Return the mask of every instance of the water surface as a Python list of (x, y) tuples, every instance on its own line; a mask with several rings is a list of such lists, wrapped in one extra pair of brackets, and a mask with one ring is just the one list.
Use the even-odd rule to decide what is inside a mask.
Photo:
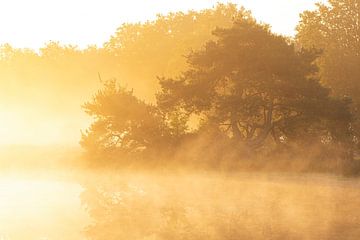
[(83, 239), (82, 232), (89, 220), (85, 211), (81, 204), (79, 196), (82, 191), (82, 187), (77, 182), (51, 177), (37, 176), (32, 176), (17, 174), (2, 174), (0, 177), (0, 239), (19, 240), (38, 240), (42, 239), (57, 240), (79, 240)]

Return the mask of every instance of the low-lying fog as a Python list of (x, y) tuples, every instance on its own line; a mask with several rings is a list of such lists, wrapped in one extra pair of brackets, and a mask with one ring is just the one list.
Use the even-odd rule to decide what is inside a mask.
[(214, 173), (201, 171), (181, 172), (158, 171), (150, 173), (142, 171), (124, 172), (98, 172), (83, 171), (64, 166), (58, 170), (42, 171), (40, 167), (25, 171), (12, 168), (2, 168), (0, 179), (0, 239), (23, 240), (33, 240), (48, 239), (48, 240), (106, 239), (110, 236), (121, 236), (125, 239), (360, 239), (360, 180), (329, 175), (272, 173)]

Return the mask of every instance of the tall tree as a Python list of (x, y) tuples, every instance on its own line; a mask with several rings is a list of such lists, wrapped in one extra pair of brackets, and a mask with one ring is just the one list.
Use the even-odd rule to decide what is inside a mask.
[(317, 56), (316, 52), (302, 50), (296, 51), (294, 45), (285, 38), (271, 33), (268, 26), (257, 24), (253, 18), (245, 17), (235, 22), (234, 27), (227, 29), (218, 28), (213, 34), (218, 40), (209, 42), (202, 50), (191, 53), (188, 58), (190, 66), (179, 78), (161, 79), (162, 92), (158, 96), (159, 107), (166, 109), (183, 109), (189, 112), (205, 117), (206, 121), (214, 123), (237, 142), (242, 142), (255, 148), (263, 146), (270, 135), (276, 143), (286, 142), (293, 140), (303, 140), (316, 139), (321, 142), (322, 137), (330, 135), (332, 140), (338, 139), (349, 136), (348, 125), (351, 119), (347, 101), (334, 99), (329, 96), (329, 90), (321, 85), (317, 76), (317, 68), (313, 63)]
[(317, 8), (313, 11), (306, 11), (301, 14), (301, 20), (297, 28), (297, 34), (296, 39), (300, 46), (307, 48), (316, 48), (323, 51), (317, 62), (320, 69), (320, 76), (323, 83), (332, 88), (334, 94), (338, 96), (346, 96), (351, 98), (353, 102), (351, 110), (355, 118), (351, 127), (357, 139), (360, 137), (360, 95), (358, 94), (360, 90), (360, 0), (329, 0), (327, 4), (317, 4)]

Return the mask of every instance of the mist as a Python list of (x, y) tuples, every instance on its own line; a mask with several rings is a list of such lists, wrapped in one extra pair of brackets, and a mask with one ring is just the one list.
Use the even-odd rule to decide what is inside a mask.
[[(318, 174), (297, 175), (291, 174), (265, 174), (242, 172), (231, 174), (225, 174), (210, 172), (152, 173), (132, 172), (119, 175), (110, 173), (102, 174), (94, 188), (90, 188), (81, 196), (89, 203), (87, 207), (91, 215), (99, 221), (87, 228), (86, 234), (94, 239), (105, 239), (114, 235), (127, 238), (148, 239), (279, 239), (356, 239), (359, 233), (358, 207), (356, 203), (348, 203), (349, 199), (356, 199), (359, 195), (358, 189), (360, 181)], [(101, 206), (91, 201), (94, 196), (101, 196)]]
[[(360, 207), (357, 200), (360, 196), (360, 181), (359, 62), (359, 1), (332, 0), (327, 3), (314, 5), (302, 12), (293, 37), (279, 34), (278, 27), (262, 22), (270, 10), (267, 2), (256, 14), (239, 5), (218, 3), (211, 8), (200, 9), (194, 3), (194, 10), (163, 13), (147, 21), (123, 23), (101, 45), (84, 47), (50, 40), (39, 49), (17, 48), (10, 44), (0, 45), (0, 240), (93, 240), (132, 239), (136, 240), (195, 239), (225, 240), (238, 239), (330, 239), (360, 239)], [(284, 22), (296, 19), (289, 15), (280, 20)], [(296, 11), (289, 3), (287, 11)]]

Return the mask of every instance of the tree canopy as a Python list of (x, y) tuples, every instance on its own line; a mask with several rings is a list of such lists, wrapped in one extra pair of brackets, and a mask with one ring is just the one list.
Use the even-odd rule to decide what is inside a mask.
[(352, 99), (351, 111), (354, 116), (354, 120), (351, 126), (352, 130), (358, 139), (360, 135), (360, 100), (359, 96), (360, 86), (360, 13), (360, 4), (359, 0), (329, 0), (328, 4), (317, 4), (317, 8), (312, 11), (305, 11), (301, 16), (301, 20), (297, 28), (296, 40), (299, 45), (308, 49), (314, 48), (319, 49), (322, 53), (317, 60), (317, 64), (320, 70), (320, 74), (321, 82), (331, 89), (334, 95), (347, 98)]
[(139, 96), (155, 102), (155, 94), (159, 89), (157, 76), (176, 76), (187, 67), (185, 55), (187, 55), (189, 51), (198, 49), (209, 40), (213, 38), (212, 31), (217, 27), (230, 27), (234, 19), (245, 16), (250, 16), (249, 12), (242, 8), (238, 8), (235, 4), (218, 4), (213, 8), (199, 11), (179, 12), (171, 13), (167, 15), (158, 15), (156, 20), (143, 23), (129, 24), (125, 24), (118, 28), (116, 32), (104, 46), (105, 50), (111, 55), (116, 57), (114, 61), (119, 70), (119, 79), (124, 79), (130, 87), (135, 87), (137, 96)]
[[(115, 80), (104, 82), (104, 87), (96, 93), (92, 101), (85, 103), (83, 107), (88, 114), (94, 117), (95, 121), (83, 134), (81, 144), (85, 149), (89, 150), (88, 155), (94, 157), (98, 160), (100, 155), (102, 159), (123, 158), (131, 156), (131, 158), (141, 157), (144, 152), (149, 154), (153, 151), (159, 152), (160, 147), (165, 147), (165, 140), (169, 140), (169, 132), (162, 118), (160, 111), (154, 106), (147, 104), (134, 96), (132, 92), (118, 86)], [(107, 163), (97, 163), (93, 161), (98, 165)]]
[(199, 114), (206, 117), (206, 121), (214, 122), (234, 139), (239, 140), (254, 147), (262, 146), (267, 137), (271, 134), (275, 142), (286, 142), (292, 139), (297, 140), (318, 137), (320, 142), (321, 136), (329, 134), (333, 140), (341, 137), (329, 126), (335, 122), (340, 123), (344, 134), (349, 133), (346, 129), (351, 119), (348, 109), (348, 102), (329, 97), (329, 89), (323, 87), (316, 76), (317, 68), (313, 63), (317, 56), (314, 52), (304, 50), (296, 51), (294, 45), (288, 42), (286, 38), (271, 33), (267, 26), (258, 24), (252, 19), (243, 18), (235, 22), (232, 28), (224, 29), (218, 28), (213, 34), (219, 39), (207, 43), (203, 50), (192, 52), (189, 57), (190, 68), (178, 78), (161, 80), (162, 90), (158, 97), (160, 106), (164, 108), (173, 107), (182, 108), (191, 113)]
[[(164, 154), (168, 157), (181, 150), (183, 145), (191, 139), (198, 138), (205, 132), (211, 132), (215, 135), (207, 135), (206, 140), (192, 145), (209, 147), (223, 151), (237, 152), (244, 147), (253, 150), (269, 149), (296, 144), (319, 145), (323, 146), (338, 145), (346, 148), (352, 144), (352, 133), (351, 128), (352, 116), (349, 110), (350, 99), (331, 97), (330, 90), (321, 84), (315, 62), (320, 52), (313, 50), (298, 49), (289, 39), (272, 33), (267, 25), (259, 24), (249, 15), (241, 15), (230, 28), (217, 28), (213, 33), (214, 38), (198, 50), (191, 51), (187, 56), (188, 68), (176, 77), (159, 77), (161, 90), (157, 95), (157, 104), (148, 104), (135, 97), (132, 92), (117, 86), (115, 81), (108, 82), (95, 96), (92, 102), (86, 103), (84, 107), (87, 113), (95, 117), (95, 122), (83, 135), (82, 144), (93, 157), (106, 152), (113, 159), (120, 161), (124, 158), (125, 151), (133, 162), (140, 155), (148, 159), (154, 156), (153, 161), (160, 161), (160, 156)], [(194, 124), (193, 118), (199, 120), (200, 124)], [(210, 145), (202, 145), (207, 141), (211, 141)]]
[(318, 64), (320, 68), (321, 78), (323, 82), (333, 89), (334, 92), (339, 95), (346, 95), (351, 96), (358, 104), (360, 101), (358, 93), (360, 89), (360, 70), (359, 66), (360, 62), (360, 0), (329, 0), (328, 4), (317, 4), (317, 8), (313, 11), (305, 11), (301, 16), (301, 20), (297, 28), (298, 32), (296, 38), (300, 46), (307, 48), (314, 48), (321, 49), (323, 52), (319, 59)]

